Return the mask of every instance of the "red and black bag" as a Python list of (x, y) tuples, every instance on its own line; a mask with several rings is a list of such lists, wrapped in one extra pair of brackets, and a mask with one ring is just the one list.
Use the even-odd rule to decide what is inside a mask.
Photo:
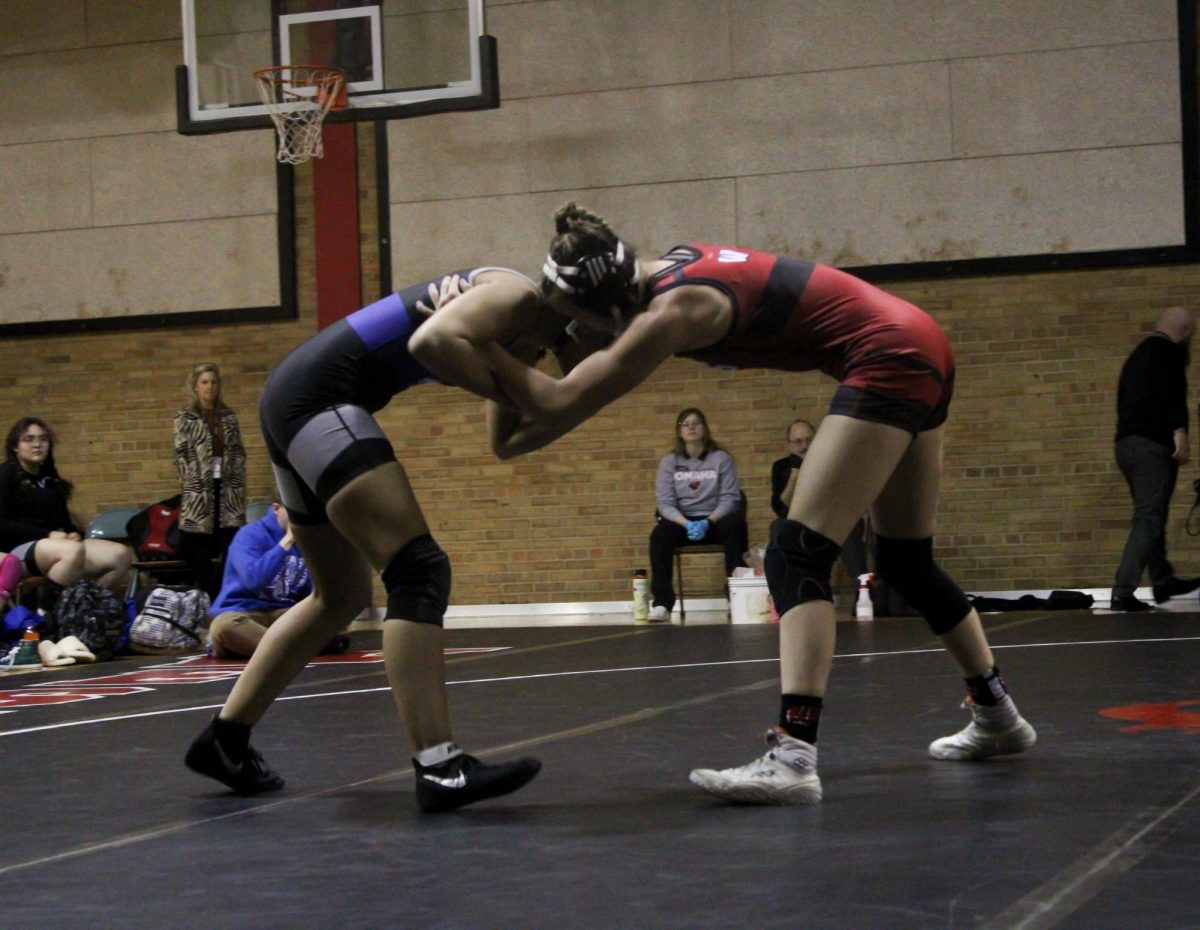
[(179, 559), (180, 532), (179, 525), (181, 494), (153, 504), (131, 517), (126, 526), (127, 537), (140, 561), (159, 561)]

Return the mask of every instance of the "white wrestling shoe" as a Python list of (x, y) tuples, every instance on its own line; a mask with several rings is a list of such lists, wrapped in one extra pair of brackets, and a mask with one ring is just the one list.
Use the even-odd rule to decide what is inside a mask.
[(748, 765), (723, 770), (697, 769), (691, 772), (689, 778), (691, 782), (718, 797), (735, 803), (787, 805), (814, 804), (821, 802), (822, 789), (817, 770), (817, 747), (797, 739), (776, 727), (767, 731), (766, 740), (769, 748), (766, 754)]
[(998, 706), (988, 707), (978, 705), (968, 699), (961, 705), (972, 713), (972, 720), (967, 727), (955, 734), (935, 740), (929, 746), (929, 754), (938, 760), (970, 761), (1023, 752), (1033, 747), (1037, 738), (1035, 729), (1020, 716), (1010, 696), (1006, 695)]

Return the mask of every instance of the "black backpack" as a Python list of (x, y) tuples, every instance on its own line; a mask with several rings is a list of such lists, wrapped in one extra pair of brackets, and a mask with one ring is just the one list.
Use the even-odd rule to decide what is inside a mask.
[(112, 592), (92, 581), (82, 580), (65, 587), (54, 607), (52, 616), (53, 630), (48, 637), (53, 641), (75, 635), (100, 661), (109, 659), (124, 647), (128, 623), (125, 608)]

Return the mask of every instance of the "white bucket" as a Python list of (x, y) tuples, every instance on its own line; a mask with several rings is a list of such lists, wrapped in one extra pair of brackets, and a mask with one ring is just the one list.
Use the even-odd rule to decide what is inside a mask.
[(766, 623), (771, 619), (769, 590), (765, 576), (751, 576), (749, 577), (735, 577), (728, 580), (731, 619), (733, 624)]

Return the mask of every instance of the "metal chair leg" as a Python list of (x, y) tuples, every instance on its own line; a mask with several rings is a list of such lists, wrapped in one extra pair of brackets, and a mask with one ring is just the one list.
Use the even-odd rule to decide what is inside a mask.
[(677, 547), (674, 552), (674, 557), (677, 579), (677, 591), (681, 620), (681, 626), (686, 624), (686, 611), (682, 561), (682, 547)]

